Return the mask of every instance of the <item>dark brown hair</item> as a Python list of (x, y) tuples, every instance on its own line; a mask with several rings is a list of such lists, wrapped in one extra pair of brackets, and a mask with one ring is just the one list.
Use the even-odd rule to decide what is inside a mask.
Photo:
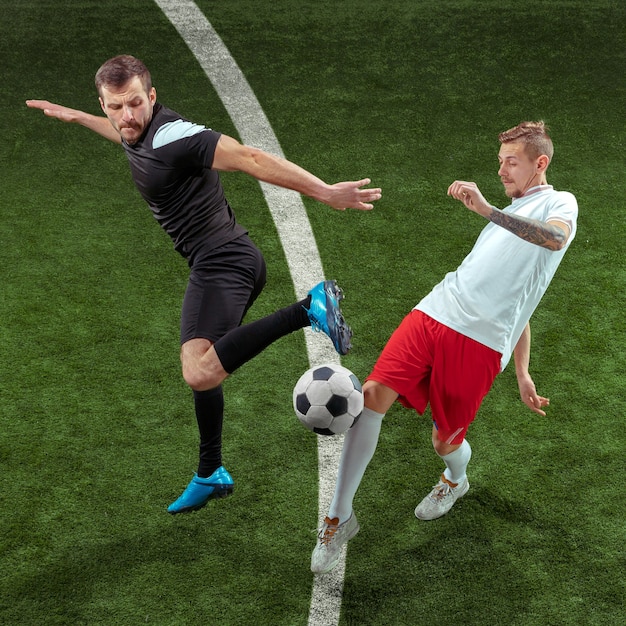
[(121, 88), (134, 78), (139, 77), (147, 94), (152, 87), (151, 75), (148, 69), (142, 61), (130, 55), (119, 55), (108, 60), (100, 67), (95, 76), (95, 84), (99, 95), (102, 96), (102, 88), (105, 87)]

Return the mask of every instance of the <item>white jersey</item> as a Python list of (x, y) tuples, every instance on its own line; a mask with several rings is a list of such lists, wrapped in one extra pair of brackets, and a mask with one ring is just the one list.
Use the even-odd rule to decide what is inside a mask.
[(472, 250), (455, 271), (450, 273), (415, 307), (444, 325), (501, 353), (501, 369), (504, 370), (525, 327), (552, 279), (566, 251), (575, 235), (578, 210), (576, 199), (571, 193), (555, 191), (551, 186), (545, 185), (530, 190), (530, 194), (514, 200), (504, 212), (543, 221), (558, 220), (571, 226), (571, 235), (562, 250), (555, 251), (527, 242), (498, 225), (489, 223), (480, 234)]

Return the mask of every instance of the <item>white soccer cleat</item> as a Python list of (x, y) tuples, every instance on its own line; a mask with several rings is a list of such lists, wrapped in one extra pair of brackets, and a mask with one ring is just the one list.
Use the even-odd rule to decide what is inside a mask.
[(323, 525), (319, 532), (317, 544), (312, 554), (311, 563), (311, 572), (318, 574), (322, 574), (330, 571), (337, 565), (340, 559), (342, 547), (352, 538), (357, 534), (360, 528), (354, 512), (353, 511), (350, 517), (345, 523), (339, 524), (339, 519), (326, 517)]
[(421, 502), (415, 509), (415, 514), (418, 519), (425, 520), (432, 520), (440, 517), (446, 514), (452, 507), (457, 500), (466, 494), (469, 489), (469, 483), (467, 477), (459, 484), (449, 482), (442, 473), (440, 481), (434, 486), (432, 490)]

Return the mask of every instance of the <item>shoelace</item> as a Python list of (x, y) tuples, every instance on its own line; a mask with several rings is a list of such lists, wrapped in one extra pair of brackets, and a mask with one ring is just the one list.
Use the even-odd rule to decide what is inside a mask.
[(320, 529), (318, 537), (319, 537), (321, 544), (328, 545), (332, 540), (339, 527), (339, 523), (335, 524), (331, 522), (335, 521), (325, 518), (329, 521), (325, 521), (326, 528)]
[(435, 492), (431, 496), (431, 500), (435, 502), (440, 501), (451, 492), (451, 488), (449, 484), (445, 483), (439, 484), (434, 486)]

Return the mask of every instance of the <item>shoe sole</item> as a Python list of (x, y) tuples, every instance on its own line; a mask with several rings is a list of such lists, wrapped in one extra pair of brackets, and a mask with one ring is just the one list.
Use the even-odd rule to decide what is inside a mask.
[(331, 280), (329, 281), (325, 281), (325, 288), (327, 284), (329, 288), (332, 289), (332, 294), (335, 298), (338, 304), (344, 297), (343, 290), (340, 288), (335, 280)]
[(190, 513), (197, 511), (205, 507), (211, 500), (223, 498), (230, 496), (234, 490), (234, 485), (216, 485), (214, 490), (207, 499), (207, 500), (199, 504), (182, 508), (174, 511), (167, 511), (172, 515)]

